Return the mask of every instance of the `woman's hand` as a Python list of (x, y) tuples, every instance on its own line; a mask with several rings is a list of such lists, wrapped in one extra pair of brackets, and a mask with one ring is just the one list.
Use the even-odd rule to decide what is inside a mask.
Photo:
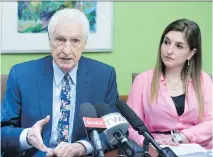
[(177, 146), (180, 144), (177, 142), (173, 141), (173, 140), (172, 136), (168, 134), (169, 135), (162, 134), (157, 140), (156, 138), (156, 142), (161, 145), (168, 145), (173, 146)]
[(185, 135), (186, 134), (180, 133), (179, 133), (181, 138), (183, 141), (183, 143), (190, 143), (188, 139)]

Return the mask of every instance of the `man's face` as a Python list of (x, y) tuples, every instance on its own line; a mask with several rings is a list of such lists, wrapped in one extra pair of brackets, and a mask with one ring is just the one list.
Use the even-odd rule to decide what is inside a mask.
[(51, 37), (50, 41), (50, 45), (53, 58), (55, 62), (61, 70), (65, 72), (69, 72), (78, 62), (85, 48), (86, 44), (86, 42), (83, 33), (83, 29), (82, 25), (76, 22), (77, 23), (68, 23), (64, 22), (57, 25), (56, 26), (55, 31)]

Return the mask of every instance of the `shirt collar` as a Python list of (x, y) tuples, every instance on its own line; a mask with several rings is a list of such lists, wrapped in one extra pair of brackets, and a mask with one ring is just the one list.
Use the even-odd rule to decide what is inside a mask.
[[(53, 63), (54, 78), (54, 79), (56, 86), (58, 86), (62, 80), (65, 74), (58, 66), (54, 61), (53, 59), (53, 61), (52, 65)], [(70, 75), (72, 79), (72, 82), (75, 86), (76, 84), (77, 72), (78, 66), (78, 62), (75, 67), (69, 72), (69, 76)]]

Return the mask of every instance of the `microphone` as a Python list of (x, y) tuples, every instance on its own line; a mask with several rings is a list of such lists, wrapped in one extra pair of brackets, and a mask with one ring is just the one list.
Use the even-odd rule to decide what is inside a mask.
[[(96, 128), (87, 128), (86, 126), (86, 129), (89, 135), (89, 139), (92, 141), (93, 147), (94, 148), (93, 155), (91, 156), (98, 157), (104, 157), (104, 150), (100, 139), (99, 134)], [(80, 107), (80, 111), (79, 113), (80, 117), (84, 119), (85, 117), (96, 118), (97, 118), (97, 114), (95, 109), (92, 104), (91, 104), (87, 102), (83, 103), (82, 103)], [(97, 124), (101, 124), (101, 122), (96, 122), (98, 123), (94, 123)]]
[(119, 113), (118, 112), (112, 113), (110, 108), (107, 104), (103, 103), (99, 104), (94, 104), (98, 117), (100, 117), (103, 119), (107, 129), (103, 131), (108, 139), (109, 142), (113, 145), (118, 144), (119, 151), (120, 153), (120, 149), (127, 157), (152, 157), (147, 153), (145, 152), (143, 148), (139, 146), (136, 142), (128, 140), (125, 134), (127, 133), (129, 124), (123, 116)]
[(113, 112), (113, 114), (108, 104), (102, 103), (98, 103), (100, 104), (93, 104), (94, 108), (96, 109), (97, 115), (100, 118), (102, 118), (105, 124), (107, 129), (106, 129), (103, 131), (107, 138), (110, 144), (115, 145), (118, 143), (118, 142), (114, 136), (114, 132), (119, 129), (125, 134), (127, 133), (129, 124), (125, 118), (119, 113), (117, 112)]
[(139, 135), (143, 135), (145, 138), (145, 140), (148, 140), (155, 148), (159, 154), (159, 157), (177, 157), (177, 156), (169, 147), (161, 148), (157, 143), (149, 132), (147, 128), (143, 122), (129, 106), (122, 101), (117, 99), (116, 106), (119, 110), (124, 116), (133, 128), (134, 130), (138, 131)]
[(117, 130), (114, 132), (114, 136), (118, 141), (118, 145), (119, 147), (124, 153), (127, 157), (152, 157), (147, 153), (149, 152), (144, 152), (146, 151), (135, 142), (136, 141), (128, 140), (127, 138), (122, 131), (123, 130)]

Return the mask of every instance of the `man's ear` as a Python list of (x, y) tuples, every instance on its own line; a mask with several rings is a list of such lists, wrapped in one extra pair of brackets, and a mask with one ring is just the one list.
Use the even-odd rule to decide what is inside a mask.
[(192, 50), (191, 50), (188, 56), (187, 60), (190, 60), (197, 51), (197, 49), (195, 48)]
[(50, 43), (50, 34), (48, 32), (48, 38)]
[(85, 40), (85, 46), (87, 44), (88, 38), (88, 36)]
[(87, 38), (84, 42), (84, 46), (82, 52), (84, 52), (86, 48), (87, 42)]
[(51, 48), (51, 44), (49, 43), (51, 43), (50, 34), (48, 33), (49, 45)]

